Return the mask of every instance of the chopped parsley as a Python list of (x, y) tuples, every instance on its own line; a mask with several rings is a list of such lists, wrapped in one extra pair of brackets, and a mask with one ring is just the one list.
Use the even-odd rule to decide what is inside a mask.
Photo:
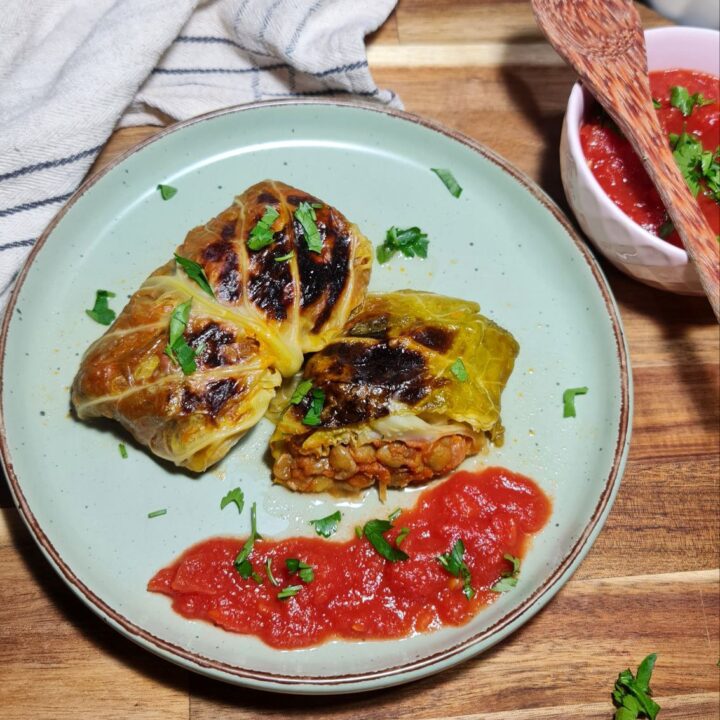
[(94, 305), (92, 309), (87, 309), (86, 312), (90, 318), (103, 325), (110, 325), (116, 317), (116, 313), (108, 306), (108, 298), (116, 297), (114, 292), (103, 290), (97, 290)]
[(319, 388), (313, 388), (312, 393), (312, 400), (308, 409), (302, 420), (302, 424), (309, 426), (317, 426), (321, 424), (321, 420), (320, 416), (324, 406), (325, 400), (325, 392)]
[(293, 258), (294, 257), (294, 253), (295, 252), (291, 251), (286, 254), (281, 256), (275, 257), (274, 260), (276, 262), (284, 262), (289, 260)]
[(704, 149), (700, 140), (694, 136), (684, 131), (681, 135), (670, 133), (669, 138), (675, 160), (693, 194), (697, 197), (701, 181), (705, 182), (710, 195), (716, 202), (720, 203), (720, 146), (713, 152)]
[(163, 516), (167, 513), (167, 509), (161, 509), (150, 512), (147, 517), (150, 519), (158, 517)]
[(409, 534), (411, 530), (407, 527), (402, 527), (395, 540), (395, 544), (399, 547)]
[(128, 455), (126, 447), (124, 443), (119, 443), (118, 447), (119, 453), (122, 459), (127, 459)]
[(209, 283), (208, 279), (202, 266), (196, 262), (193, 261), (175, 254), (174, 256), (176, 261), (185, 271), (189, 278), (195, 281), (200, 287), (204, 291), (209, 295), (214, 298), (214, 293)]
[(296, 558), (287, 558), (285, 561), (287, 568), (290, 574), (297, 573), (301, 580), (306, 583), (314, 582), (314, 570), (312, 566)]
[(464, 542), (459, 538), (449, 552), (436, 557), (441, 566), (450, 574), (463, 580), (463, 593), (469, 601), (475, 596), (475, 591), (471, 585), (471, 574), (469, 569), (463, 558), (465, 551)]
[(274, 236), (271, 226), (279, 216), (279, 214), (276, 209), (268, 205), (265, 209), (263, 216), (252, 229), (247, 244), (249, 249), (254, 251), (262, 249), (273, 242)]
[(578, 395), (583, 395), (588, 393), (588, 387), (578, 387), (576, 388), (569, 388), (564, 391), (563, 396), (563, 418), (576, 417), (575, 398)]
[(656, 109), (661, 109), (662, 105), (661, 101), (653, 97), (652, 99), (653, 107)]
[(308, 249), (312, 252), (318, 253), (322, 252), (323, 244), (316, 222), (317, 219), (315, 210), (316, 204), (312, 205), (302, 201), (293, 215), (303, 228), (306, 242)]
[(512, 570), (506, 570), (502, 572), (500, 578), (491, 588), (492, 592), (501, 593), (506, 592), (517, 585), (518, 578), (520, 570), (520, 559), (510, 554), (506, 553), (503, 558), (512, 564)]
[(278, 587), (280, 583), (276, 580), (272, 572), (271, 563), (271, 559), (269, 556), (266, 561), (266, 573), (268, 578), (272, 585)]
[(360, 539), (363, 537), (363, 530), (362, 526), (355, 526), (355, 533), (357, 538)]
[(176, 195), (178, 191), (175, 187), (168, 185), (158, 184), (156, 189), (159, 191), (163, 201), (167, 201)]
[(169, 342), (165, 349), (165, 354), (180, 366), (185, 375), (189, 375), (195, 372), (197, 368), (195, 358), (199, 351), (189, 345), (184, 336), (184, 331), (188, 323), (192, 301), (192, 298), (174, 308), (171, 315), (169, 327)]
[(639, 666), (635, 677), (628, 668), (619, 674), (612, 693), (612, 700), (617, 709), (614, 716), (615, 720), (635, 720), (643, 716), (651, 720), (655, 720), (661, 708), (652, 698), (652, 692), (649, 685), (657, 657), (654, 653), (647, 656)]
[(329, 538), (331, 536), (337, 531), (338, 525), (341, 519), (341, 515), (340, 511), (337, 511), (332, 514), (323, 518), (310, 521), (310, 524), (314, 526), (315, 532), (319, 535), (325, 538)]
[(363, 533), (378, 553), (390, 562), (394, 562), (407, 560), (409, 556), (401, 550), (394, 546), (384, 537), (384, 533), (393, 527), (390, 521), (382, 519), (373, 519), (364, 524)]
[(659, 227), (658, 232), (658, 236), (662, 239), (666, 239), (675, 230), (672, 220), (668, 220)]
[(462, 193), (462, 189), (450, 170), (437, 168), (430, 168), (440, 179), (449, 191), (455, 198), (459, 198)]
[(671, 106), (679, 109), (684, 117), (689, 117), (692, 113), (695, 106), (700, 107), (714, 103), (715, 99), (707, 99), (700, 93), (696, 93), (690, 95), (688, 89), (682, 86), (673, 86), (671, 89), (670, 102)]
[(294, 405), (298, 405), (312, 388), (312, 381), (308, 380), (302, 380), (296, 387), (291, 397), (289, 402)]
[(251, 577), (256, 580), (252, 566), (248, 558), (252, 552), (255, 541), (263, 537), (257, 532), (256, 515), (256, 502), (251, 505), (251, 532), (245, 543), (233, 562), (234, 567), (243, 579), (247, 579)]
[(388, 519), (390, 522), (394, 522), (400, 515), (402, 511), (402, 509), (400, 508), (396, 508), (393, 512), (389, 514)]
[(284, 600), (294, 596), (302, 589), (302, 585), (293, 585), (283, 588), (277, 595), (278, 600)]
[(458, 381), (462, 382), (466, 382), (469, 378), (469, 376), (465, 366), (461, 358), (457, 358), (454, 363), (450, 367), (451, 371)]
[(398, 251), (407, 257), (416, 257), (427, 258), (427, 249), (429, 242), (427, 234), (423, 233), (418, 227), (414, 227), (403, 229), (393, 226), (387, 231), (385, 240), (382, 245), (378, 246), (376, 250), (377, 260), (382, 264), (390, 260), (394, 255)]
[(244, 495), (242, 490), (238, 487), (229, 491), (222, 499), (220, 505), (220, 509), (222, 510), (231, 503), (235, 503), (239, 513), (242, 513), (244, 506)]

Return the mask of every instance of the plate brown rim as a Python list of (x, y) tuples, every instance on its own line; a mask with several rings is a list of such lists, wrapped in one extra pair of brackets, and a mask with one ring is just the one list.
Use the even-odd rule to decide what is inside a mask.
[(171, 125), (131, 148), (81, 184), (66, 204), (57, 214), (36, 243), (18, 277), (7, 306), (0, 333), (0, 403), (3, 397), (4, 368), (8, 330), (18, 296), (29, 271), (48, 238), (65, 215), (86, 192), (117, 166), (146, 147), (190, 126), (229, 114), (278, 107), (337, 107), (374, 112), (419, 125), (457, 141), (493, 163), (513, 178), (552, 214), (573, 242), (591, 271), (612, 323), (621, 378), (620, 421), (612, 467), (590, 520), (573, 546), (536, 591), (492, 625), (462, 642), (405, 664), (382, 668), (375, 672), (318, 676), (286, 675), (256, 671), (211, 659), (162, 639), (133, 623), (102, 600), (75, 575), (46, 536), (26, 500), (15, 472), (7, 441), (3, 412), (0, 404), (0, 455), (10, 488), (21, 516), (40, 548), (67, 584), (91, 609), (110, 622), (125, 636), (166, 659), (178, 661), (190, 669), (211, 670), (224, 675), (226, 680), (246, 680), (293, 692), (293, 686), (315, 686), (314, 692), (335, 688), (343, 692), (357, 690), (352, 685), (396, 676), (398, 683), (411, 679), (398, 676), (414, 673), (454, 657), (460, 662), (465, 651), (494, 635), (499, 640), (513, 630), (512, 626), (523, 614), (528, 619), (542, 608), (558, 590), (557, 583), (582, 557), (589, 541), (612, 499), (622, 473), (630, 434), (630, 369), (622, 325), (607, 282), (596, 260), (558, 206), (537, 184), (495, 152), (460, 132), (410, 113), (370, 103), (316, 99), (261, 102), (220, 109)]

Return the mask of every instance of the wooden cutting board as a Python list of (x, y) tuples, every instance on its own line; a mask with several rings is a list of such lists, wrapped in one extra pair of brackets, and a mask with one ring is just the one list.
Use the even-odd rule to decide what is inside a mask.
[[(719, 670), (719, 626), (720, 336), (704, 299), (677, 297), (639, 285), (603, 263), (619, 305), (628, 340), (635, 381), (635, 417), (630, 456), (620, 492), (606, 526), (577, 573), (541, 613), (501, 645), (459, 667), (411, 685), (368, 694), (328, 698), (281, 697), (223, 685), (178, 669), (138, 648), (108, 628), (64, 586), (35, 547), (16, 513), (4, 482), (0, 489), (0, 716), (5, 720), (83, 718), (213, 719), (290, 718), (520, 720), (611, 719), (610, 692), (619, 671), (635, 667), (648, 652), (659, 653), (652, 684), (661, 707), (660, 720), (712, 720), (720, 715)], [(537, 31), (527, 2), (480, 0), (400, 0), (397, 10), (371, 40), (368, 59), (377, 83), (396, 90), (408, 110), (458, 129), (494, 149), (534, 179), (566, 209), (557, 156), (563, 111), (574, 78)], [(158, 129), (154, 128), (133, 128), (115, 132), (91, 173)], [(641, 7), (646, 27), (665, 22)]]

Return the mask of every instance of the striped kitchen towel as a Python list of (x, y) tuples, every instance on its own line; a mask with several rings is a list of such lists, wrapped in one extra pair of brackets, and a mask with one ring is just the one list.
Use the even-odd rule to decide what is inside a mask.
[(367, 66), (364, 37), (385, 22), (397, 0), (131, 0), (4, 0), (0, 22), (0, 315), (6, 303), (14, 280), (37, 238), (78, 186), (116, 125), (167, 124), (222, 107), (260, 100), (309, 96), (358, 97), (400, 107), (400, 101), (392, 92), (376, 88)]

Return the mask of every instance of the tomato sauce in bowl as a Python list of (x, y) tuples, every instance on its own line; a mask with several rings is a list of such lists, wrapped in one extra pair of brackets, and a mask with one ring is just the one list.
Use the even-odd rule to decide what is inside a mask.
[[(543, 528), (551, 512), (551, 502), (531, 479), (501, 468), (489, 468), (479, 473), (459, 472), (420, 495), (415, 506), (392, 517), (392, 527), (382, 533), (389, 546), (408, 556), (391, 562), (380, 554), (365, 535), (343, 543), (301, 536), (279, 540), (256, 539), (250, 558), (255, 577), (243, 578), (233, 564), (245, 540), (220, 536), (196, 544), (151, 579), (147, 589), (172, 597), (173, 609), (185, 618), (209, 621), (228, 631), (257, 636), (273, 648), (289, 649), (313, 646), (331, 639), (365, 640), (398, 638), (448, 625), (462, 625), (505, 591), (511, 592), (522, 570), (518, 568), (531, 536)], [(298, 560), (313, 571), (303, 576), (299, 573)]]
[[(658, 193), (633, 149), (601, 108), (596, 104), (580, 128), (580, 141), (587, 163), (596, 179), (610, 199), (634, 221), (649, 232), (681, 248), (681, 240), (669, 221), (668, 214)], [(684, 132), (701, 143), (703, 150), (711, 153), (715, 162), (720, 162), (720, 78), (697, 71), (675, 69), (649, 72), (650, 85), (660, 123), (668, 137), (668, 142), (673, 146), (674, 135), (681, 136)], [(720, 194), (715, 198), (705, 179), (700, 179), (697, 200), (713, 232), (720, 237)], [(691, 97), (696, 95), (702, 102), (692, 103), (690, 113), (684, 114), (677, 99), (672, 103), (673, 88), (684, 88)]]

